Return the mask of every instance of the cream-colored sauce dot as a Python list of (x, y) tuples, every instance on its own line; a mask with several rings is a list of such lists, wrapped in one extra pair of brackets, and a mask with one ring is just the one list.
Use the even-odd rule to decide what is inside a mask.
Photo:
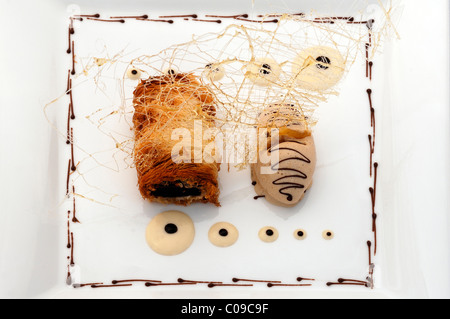
[(205, 70), (203, 72), (203, 77), (205, 77), (211, 81), (219, 81), (224, 78), (225, 74), (225, 70), (223, 66), (219, 64), (212, 64), (212, 63), (205, 66)]
[(142, 72), (139, 70), (133, 67), (130, 67), (127, 71), (127, 77), (132, 80), (139, 80), (141, 78)]
[(163, 75), (167, 75), (174, 76), (179, 73), (179, 72), (177, 68), (172, 66), (172, 67), (167, 68), (163, 71)]
[(210, 242), (214, 245), (218, 247), (227, 247), (231, 246), (237, 242), (239, 235), (237, 228), (233, 225), (229, 223), (225, 222), (221, 222), (212, 226), (209, 231), (208, 235)]
[(298, 229), (294, 231), (294, 238), (298, 240), (302, 240), (306, 239), (307, 236), (307, 232), (305, 230), (301, 229)]
[(332, 240), (334, 237), (334, 232), (330, 230), (324, 230), (322, 234), (322, 237), (326, 240)]
[(254, 61), (249, 62), (249, 64), (245, 66), (245, 77), (247, 78), (256, 84), (262, 86), (269, 86), (273, 84), (278, 81), (281, 72), (281, 68), (278, 63), (274, 60), (269, 58), (262, 59), (258, 59)]
[(306, 49), (298, 55), (293, 64), (292, 71), (298, 86), (306, 90), (319, 91), (327, 90), (336, 85), (341, 79), (344, 73), (346, 64), (344, 59), (338, 50), (330, 47), (322, 46), (317, 46)]
[(149, 224), (146, 230), (146, 240), (151, 249), (155, 251), (156, 253), (167, 256), (172, 256), (180, 254), (190, 247), (195, 237), (195, 230), (193, 222), (189, 216), (182, 212), (178, 211), (166, 211), (156, 216)]
[(263, 242), (270, 243), (274, 242), (278, 239), (279, 235), (278, 230), (273, 227), (268, 226), (263, 228), (259, 231), (259, 237)]

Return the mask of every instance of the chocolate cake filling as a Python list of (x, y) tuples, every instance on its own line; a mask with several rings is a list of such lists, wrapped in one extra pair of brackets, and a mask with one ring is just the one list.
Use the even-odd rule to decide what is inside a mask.
[(179, 197), (200, 196), (202, 192), (199, 188), (193, 187), (187, 188), (180, 180), (175, 182), (170, 182), (156, 186), (154, 191), (151, 192), (151, 195), (157, 197), (175, 198)]

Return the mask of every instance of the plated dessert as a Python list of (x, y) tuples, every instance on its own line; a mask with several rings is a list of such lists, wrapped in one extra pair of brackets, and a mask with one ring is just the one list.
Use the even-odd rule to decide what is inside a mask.
[[(225, 256), (224, 260), (238, 278), (255, 265), (262, 265), (268, 251), (278, 252), (277, 247), (284, 245), (287, 250), (279, 250), (280, 262), (299, 270), (297, 262), (314, 256), (314, 245), (320, 240), (321, 252), (329, 252), (336, 247), (340, 256), (348, 252), (348, 240), (343, 231), (358, 235), (359, 252), (365, 257), (369, 247), (369, 261), (376, 248), (376, 184), (378, 163), (374, 160), (375, 138), (375, 113), (371, 90), (363, 83), (359, 86), (369, 93), (371, 122), (353, 121), (342, 131), (331, 125), (315, 131), (315, 109), (339, 93), (333, 89), (353, 63), (358, 53), (366, 51), (366, 83), (370, 84), (373, 62), (368, 51), (378, 39), (372, 31), (373, 23), (354, 17), (320, 17), (290, 14), (273, 15), (235, 21), (241, 15), (214, 17), (228, 26), (203, 34), (200, 28), (210, 17), (199, 19), (186, 15), (154, 20), (138, 16), (91, 18), (76, 15), (69, 20), (78, 28), (84, 18), (83, 26), (110, 25), (135, 38), (129, 51), (112, 52), (109, 41), (104, 50), (94, 53), (85, 51), (93, 42), (75, 44), (72, 24), (69, 30), (71, 65), (66, 92), (70, 99), (66, 144), (71, 146), (66, 188), (66, 195), (74, 201), (68, 215), (68, 246), (71, 250), (70, 271), (75, 263), (73, 251), (86, 245), (75, 245), (74, 237), (81, 241), (85, 240), (77, 224), (89, 222), (84, 199), (106, 204), (100, 211), (138, 212), (139, 220), (122, 213), (118, 218), (124, 218), (112, 226), (130, 242), (138, 240), (136, 252), (149, 276), (160, 277), (176, 258), (187, 264), (208, 250), (209, 262)], [(89, 173), (99, 166), (110, 168), (108, 160), (95, 158), (99, 149), (84, 147), (85, 134), (78, 133), (85, 123), (75, 120), (72, 96), (76, 88), (77, 115), (114, 139), (113, 162), (121, 174), (111, 188), (98, 185)], [(339, 188), (340, 172), (347, 171), (350, 181), (359, 180), (349, 162), (365, 168), (367, 146), (367, 128), (370, 124), (374, 128), (370, 137), (370, 176), (375, 181), (366, 197), (356, 195), (354, 206), (345, 204), (347, 192)], [(245, 139), (223, 139), (217, 134), (201, 135), (201, 144), (196, 133), (216, 129), (222, 133), (230, 127), (234, 133), (244, 128), (267, 131), (264, 148), (249, 151), (241, 149)], [(131, 31), (135, 24), (158, 26), (177, 35), (172, 44), (157, 40), (148, 45)], [(224, 162), (213, 156), (205, 156), (213, 145), (220, 145), (224, 141), (246, 156), (243, 163)], [(343, 94), (346, 111), (339, 106), (326, 109), (328, 116), (343, 124), (355, 108), (366, 101)], [(85, 78), (92, 79), (101, 96), (96, 109), (88, 108), (93, 100), (83, 88)], [(361, 133), (365, 140), (343, 141), (344, 147), (327, 147), (328, 139), (336, 143), (330, 132), (338, 136)], [(372, 230), (343, 228), (343, 219), (366, 225), (372, 219)], [(183, 38), (180, 31), (171, 29), (173, 25), (199, 27), (191, 37)], [(239, 249), (254, 246), (259, 259), (238, 263), (248, 255)], [(369, 201), (367, 216), (361, 217), (360, 208)], [(149, 221), (143, 241), (143, 232), (135, 233)], [(359, 155), (347, 160), (347, 149)], [(352, 183), (347, 193), (359, 194)], [(370, 286), (371, 277), (357, 284)], [(187, 269), (182, 279), (194, 275)], [(98, 179), (99, 184), (111, 180), (107, 177)], [(321, 174), (315, 173), (319, 159)], [(250, 147), (261, 141), (250, 140)], [(179, 284), (194, 282), (179, 279)], [(121, 105), (107, 103), (115, 103), (119, 95)], [(204, 273), (220, 277), (221, 273)], [(261, 277), (271, 274), (262, 270)], [(336, 203), (336, 211), (329, 203)]]

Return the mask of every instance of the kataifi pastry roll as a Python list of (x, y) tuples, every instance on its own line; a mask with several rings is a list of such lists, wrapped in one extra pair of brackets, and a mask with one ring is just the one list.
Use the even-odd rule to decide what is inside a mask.
[[(198, 202), (209, 203), (220, 206), (219, 197), (218, 173), (220, 169), (220, 162), (210, 158), (204, 158), (203, 154), (206, 146), (214, 142), (214, 133), (207, 141), (200, 136), (200, 147), (197, 142), (199, 137), (194, 135), (215, 127), (215, 116), (216, 110), (214, 97), (207, 88), (192, 74), (177, 73), (168, 75), (154, 77), (141, 81), (134, 93), (134, 105), (135, 111), (133, 119), (135, 138), (134, 158), (137, 171), (139, 188), (143, 197), (151, 202), (157, 202), (166, 204), (187, 205)], [(184, 137), (183, 147), (179, 147), (179, 136)], [(195, 154), (201, 154), (200, 159), (191, 157)], [(180, 152), (184, 154), (184, 159), (178, 158)], [(179, 152), (173, 152), (178, 146)]]

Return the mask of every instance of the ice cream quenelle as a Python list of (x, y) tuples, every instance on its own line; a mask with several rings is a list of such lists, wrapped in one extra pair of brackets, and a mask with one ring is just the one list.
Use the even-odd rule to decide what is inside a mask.
[[(278, 129), (279, 133), (279, 142), (275, 144), (269, 143), (267, 150), (263, 150), (256, 163), (251, 165), (251, 175), (256, 194), (255, 200), (263, 197), (269, 202), (277, 206), (290, 207), (296, 206), (304, 197), (306, 192), (312, 185), (316, 162), (316, 154), (314, 141), (307, 123), (304, 117), (295, 105), (287, 104), (276, 104), (271, 106), (260, 115), (258, 123), (258, 128)], [(275, 162), (271, 161), (263, 161), (263, 158), (274, 158), (278, 159)]]

